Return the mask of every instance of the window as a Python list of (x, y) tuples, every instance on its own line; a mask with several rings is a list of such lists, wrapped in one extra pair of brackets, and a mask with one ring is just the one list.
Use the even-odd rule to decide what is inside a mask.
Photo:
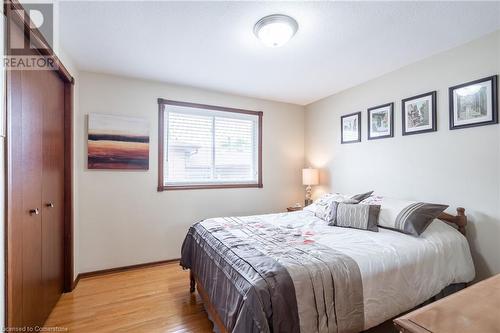
[(262, 187), (261, 153), (262, 141), (262, 112), (244, 110), (165, 100), (159, 98), (159, 191), (168, 190), (214, 188)]

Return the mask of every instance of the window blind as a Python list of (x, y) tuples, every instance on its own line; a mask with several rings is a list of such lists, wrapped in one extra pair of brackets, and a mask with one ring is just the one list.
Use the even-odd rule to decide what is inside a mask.
[(181, 185), (258, 184), (258, 123), (259, 117), (255, 115), (175, 106), (165, 106), (164, 117), (164, 173), (164, 185)]

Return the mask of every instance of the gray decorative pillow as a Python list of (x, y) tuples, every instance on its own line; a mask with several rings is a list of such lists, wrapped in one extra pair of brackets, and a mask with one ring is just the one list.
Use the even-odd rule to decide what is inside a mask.
[(394, 228), (407, 234), (419, 236), (439, 214), (449, 207), (448, 205), (432, 204), (433, 203), (414, 202), (400, 211), (396, 218)]
[(380, 209), (380, 205), (362, 205), (356, 204), (336, 203), (335, 206), (336, 215), (334, 220), (329, 225), (373, 231), (378, 233), (378, 220)]
[(329, 223), (335, 219), (336, 215), (336, 204), (340, 202), (344, 202), (357, 205), (358, 201), (349, 198), (345, 196), (339, 194), (335, 194), (327, 193), (315, 202), (316, 205), (315, 216)]
[(447, 205), (410, 201), (386, 197), (375, 196), (364, 201), (359, 205), (372, 204), (379, 204), (381, 207), (379, 219), (378, 223), (380, 227), (388, 228), (397, 231), (411, 235), (418, 236), (426, 229), (435, 218), (449, 206)]
[(355, 195), (351, 197), (351, 199), (356, 200), (359, 202), (360, 202), (368, 198), (372, 195), (374, 191), (369, 191), (369, 192), (358, 194)]

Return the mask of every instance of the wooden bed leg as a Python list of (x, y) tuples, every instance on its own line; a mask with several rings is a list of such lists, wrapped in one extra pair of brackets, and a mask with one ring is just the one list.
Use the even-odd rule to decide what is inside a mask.
[(190, 272), (190, 291), (191, 293), (195, 292), (195, 284), (196, 284), (193, 272), (192, 271), (191, 269)]

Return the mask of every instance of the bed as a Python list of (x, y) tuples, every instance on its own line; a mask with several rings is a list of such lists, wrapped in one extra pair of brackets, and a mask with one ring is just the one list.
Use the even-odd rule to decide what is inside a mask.
[(475, 274), (468, 244), (464, 236), (467, 220), (463, 208), (459, 208), (456, 215), (441, 213), (418, 238), (383, 228), (376, 232), (330, 226), (309, 211), (239, 217), (223, 217), (204, 220), (191, 226), (182, 247), (181, 267), (190, 269), (191, 293), (197, 287), (216, 332), (322, 332), (359, 332), (375, 326), (421, 304), (451, 285), (470, 282)]

